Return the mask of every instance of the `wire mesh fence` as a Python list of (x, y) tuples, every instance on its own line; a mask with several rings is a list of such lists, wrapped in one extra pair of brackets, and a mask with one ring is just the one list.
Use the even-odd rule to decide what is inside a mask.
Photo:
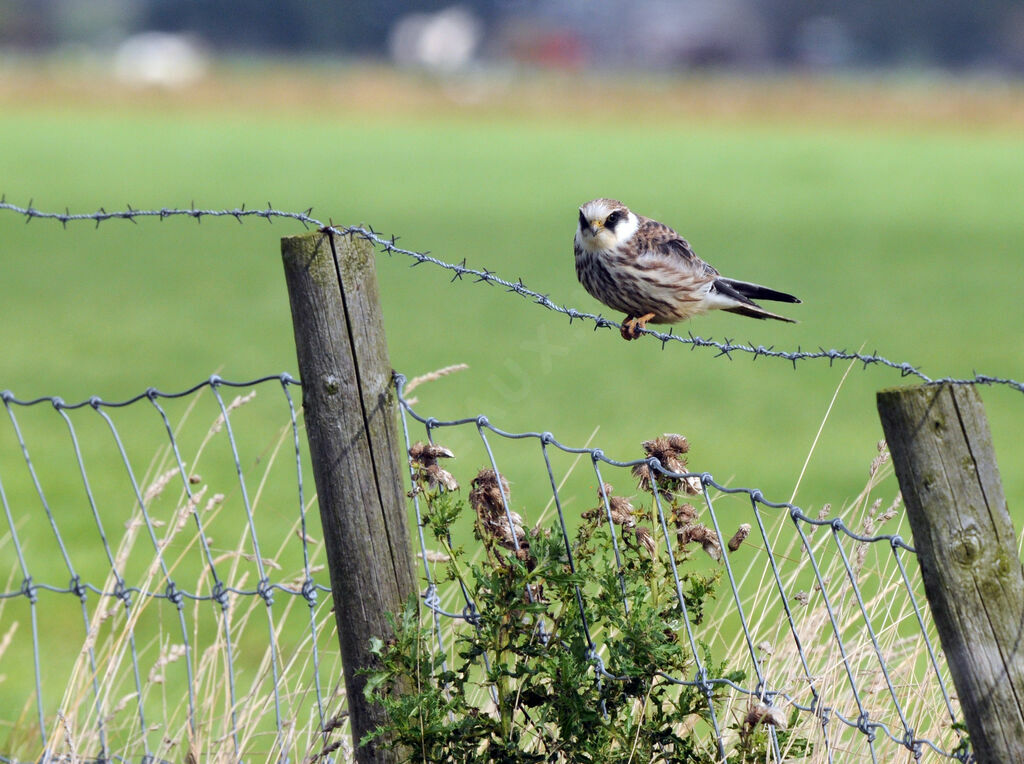
[[(879, 525), (900, 525), (898, 492), (886, 508), (874, 494), (883, 481), (888, 456), (881, 443), (860, 506), (851, 507), (847, 518), (808, 515), (791, 503), (770, 501), (759, 490), (721, 484), (708, 472), (687, 472), (682, 455), (688, 446), (680, 436), (666, 435), (645, 443), (643, 457), (618, 461), (597, 448), (566, 446), (548, 432), (506, 432), (481, 416), (443, 422), (417, 413), (402, 395), (403, 378), (397, 378), (407, 445), (416, 456), (425, 450), (410, 433), (410, 421), (435, 448), (432, 459), (413, 459), (413, 475), (426, 464), (436, 473), (426, 482), (444, 491), (459, 482), (435, 458), (456, 455), (444, 446), (458, 429), (476, 433), (476, 461), (484, 466), (473, 485), (490, 474), (502, 476), (492, 484), (501, 495), (496, 520), (511, 552), (529, 546), (531, 513), (541, 528), (552, 508), (557, 519), (549, 522), (564, 544), (566, 562), (571, 568), (582, 518), (605, 525), (612, 540), (616, 572), (622, 576), (628, 556), (643, 548), (666, 565), (668, 586), (682, 616), (677, 625), (694, 659), (693, 673), (683, 677), (656, 672), (663, 681), (697, 689), (706, 703), (710, 760), (730, 757), (749, 728), (770, 720), (769, 760), (894, 761), (901, 750), (914, 759), (970, 759), (957, 707), (923, 596), (914, 551), (898, 533), (877, 533)], [(423, 491), (414, 491), (427, 604), (438, 616), (434, 623), (438, 650), (452, 652), (453, 631), (444, 620), (462, 621), (470, 631), (482, 615), (462, 579), (443, 593), (435, 580), (451, 557), (431, 547), (423, 529), (428, 523)], [(587, 586), (577, 586), (575, 601), (591, 667), (590, 682), (627, 682), (636, 678), (617, 674), (606, 645), (586, 627), (593, 619)], [(708, 570), (724, 579), (722, 598), (713, 616), (695, 616), (684, 586), (685, 567)], [(584, 512), (567, 513), (565, 504), (579, 500), (553, 466), (558, 453), (575, 456), (589, 486), (598, 486), (596, 506)], [(510, 440), (537, 453), (537, 472), (522, 477), (503, 473), (493, 440)], [(517, 478), (551, 485), (549, 507), (532, 512), (511, 500), (509, 482)], [(647, 510), (627, 504), (616, 493), (632, 489), (648, 496)], [(803, 730), (798, 756), (792, 731), (782, 740), (777, 732), (791, 725)], [(543, 641), (550, 622), (544, 615), (532, 623)], [(704, 563), (691, 557), (694, 544), (705, 551)], [(703, 506), (680, 504), (681, 494)], [(631, 604), (622, 588), (622, 606), (628, 610)], [(732, 673), (716, 673), (728, 665)]]
[[(185, 391), (168, 395), (152, 388), (128, 400), (112, 402), (97, 397), (71, 404), (54, 397), (24, 399), (3, 391), (6, 422), (0, 430), (0, 497), (7, 526), (0, 543), (7, 579), (0, 587), (0, 696), (7, 711), (0, 716), (0, 761), (74, 760), (347, 760), (344, 691), (315, 499), (303, 480), (308, 472), (295, 378), (284, 373), (239, 383), (213, 377)], [(552, 531), (572, 569), (582, 528), (600, 526), (610, 539), (619, 582), (640, 548), (663, 569), (666, 595), (681, 615), (673, 628), (693, 659), (688, 673), (656, 672), (657, 681), (693, 691), (704, 706), (699, 726), (711, 758), (729, 757), (758, 724), (768, 732), (767, 760), (862, 761), (971, 759), (957, 703), (923, 597), (915, 551), (901, 536), (901, 512), (881, 448), (862, 497), (842, 513), (808, 515), (797, 506), (715, 478), (711, 471), (687, 472), (675, 440), (654, 438), (636, 458), (613, 459), (594, 446), (565, 446), (549, 432), (505, 432), (483, 416), (443, 421), (418, 413), (395, 377), (407, 448), (415, 455), (418, 441), (458, 446), (457, 461), (491, 471), (499, 512), (491, 531), (506, 534), (513, 554), (531, 532)], [(51, 213), (3, 202), (0, 211), (61, 222), (186, 218), (287, 219), (339, 235), (363, 237), (385, 251), (493, 286), (595, 328), (619, 326), (614, 320), (562, 306), (518, 281), (407, 249), (367, 228), (326, 226), (309, 211), (165, 209)], [(410, 514), (417, 524), (427, 618), (442, 660), (485, 618), (467, 586), (445, 574), (446, 561), (431, 538), (415, 459), (410, 461)], [(844, 350), (793, 351), (644, 330), (662, 342), (787, 362), (854, 360), (928, 382), (1000, 385), (1024, 392), (1020, 381), (981, 373), (965, 379), (932, 379), (911, 364)], [(589, 668), (577, 681), (604, 688), (636, 678), (622, 673), (609, 646), (616, 635), (589, 628), (595, 621), (591, 589), (578, 584), (570, 601)], [(503, 478), (550, 486), (547, 507), (517, 507)], [(689, 575), (718, 580), (719, 595), (709, 613), (694, 614)], [(526, 476), (503, 471), (505, 449), (535, 453), (536, 469)], [(540, 606), (531, 627), (547, 649), (565, 649)], [(474, 545), (472, 512), (460, 520), (464, 543)], [(479, 706), (491, 713), (492, 693), (483, 690)], [(622, 608), (631, 607), (623, 582)]]
[[(2, 393), (7, 422), (0, 443), (0, 496), (8, 529), (0, 549), (10, 574), (0, 597), (0, 666), (24, 701), (9, 719), (3, 761), (66, 760), (179, 760), (187, 751), (200, 758), (289, 760), (322, 754), (342, 759), (344, 700), (317, 516), (304, 480), (303, 436), (293, 396), (296, 380), (285, 374), (239, 383), (212, 378), (180, 394), (150, 390), (126, 401), (87, 400), (72, 404), (51, 397), (24, 400)], [(809, 517), (791, 503), (770, 501), (756, 490), (719, 484), (709, 472), (673, 472), (670, 447), (658, 446), (637, 459), (615, 460), (596, 448), (567, 447), (547, 432), (506, 433), (482, 416), (443, 422), (420, 414), (407, 402), (397, 378), (407, 448), (415, 447), (409, 423), (430, 443), (454, 430), (471, 430), (477, 440), (477, 462), (502, 477), (550, 484), (553, 515), (514, 504), (507, 483), (497, 482), (509, 524), (521, 514), (560, 533), (570, 565), (581, 514), (565, 511), (574, 502), (594, 506), (615, 543), (620, 572), (642, 527), (671, 575), (670, 588), (683, 616), (677, 625), (695, 661), (692, 675), (661, 677), (702, 693), (710, 713), (709, 742), (724, 756), (735, 746), (743, 721), (759, 709), (781, 727), (802, 724), (821, 761), (889, 761), (902, 749), (911, 757), (968, 760), (955, 701), (922, 595), (914, 551), (897, 533), (875, 533), (876, 526), (899, 522), (898, 503), (882, 511), (874, 492), (866, 492), (856, 529), (837, 517)], [(413, 491), (427, 607), (433, 612), (438, 650), (451, 651), (455, 634), (481, 616), (464, 588), (437, 582), (438, 557), (425, 536), (421, 493)], [(684, 563), (724, 575), (723, 593), (712, 617), (692, 618), (684, 592)], [(592, 671), (579, 682), (624, 682), (599, 635), (590, 631), (586, 591), (576, 600)], [(647, 472), (649, 517), (631, 526), (613, 517), (613, 483), (624, 493), (638, 468)], [(502, 472), (493, 438), (537, 453), (537, 473), (516, 477)], [(681, 481), (700, 508), (689, 520), (683, 543), (675, 497), (657, 476)], [(565, 454), (580, 458), (575, 490), (555, 470)], [(787, 747), (772, 727), (772, 760), (787, 760)], [(71, 468), (79, 484), (73, 489), (56, 475)], [(708, 550), (701, 560), (687, 557), (686, 543)], [(596, 504), (583, 497), (585, 486), (599, 486)], [(885, 456), (879, 454), (872, 475), (884, 476)], [(730, 544), (744, 524), (750, 536)]]
[(326, 573), (304, 476), (302, 437), (292, 390), (298, 382), (286, 373), (239, 383), (213, 377), (185, 391), (168, 395), (152, 388), (128, 400), (112, 402), (95, 397), (71, 404), (50, 396), (23, 401), (7, 390), (2, 393), (6, 421), (0, 441), (0, 495), (6, 526), (0, 545), (7, 580), (0, 593), (0, 665), (5, 676), (0, 760), (213, 760), (260, 756), (269, 760), (303, 759), (329, 746), (343, 698)]

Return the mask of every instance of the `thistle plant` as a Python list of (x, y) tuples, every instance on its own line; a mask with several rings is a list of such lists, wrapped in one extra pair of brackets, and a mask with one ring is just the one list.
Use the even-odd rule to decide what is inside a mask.
[[(368, 737), (387, 733), (413, 760), (486, 762), (581, 761), (720, 761), (720, 752), (711, 722), (712, 708), (719, 717), (726, 683), (698, 683), (694, 643), (707, 674), (741, 683), (745, 674), (712, 663), (707, 646), (689, 639), (686, 621), (699, 624), (718, 583), (717, 565), (709, 574), (690, 561), (702, 549), (718, 562), (722, 546), (685, 498), (702, 492), (700, 479), (667, 477), (648, 463), (639, 464), (633, 473), (645, 498), (617, 496), (611, 483), (599, 487), (597, 504), (585, 511), (569, 539), (558, 530), (529, 524), (527, 508), (513, 509), (510, 481), (492, 469), (481, 469), (470, 482), (466, 499), (455, 478), (437, 462), (454, 454), (442, 446), (417, 443), (409, 450), (414, 492), (419, 495), (423, 525), (440, 550), (435, 556), (437, 585), (454, 584), (466, 595), (465, 619), (443, 631), (443, 652), (426, 609), (415, 600), (393, 617), (394, 639), (371, 645), (380, 662), (368, 675), (367, 696), (385, 707), (389, 723)], [(685, 472), (686, 439), (675, 434), (644, 442), (645, 453), (670, 471)], [(468, 511), (474, 517), (472, 550), (453, 544), (451, 525)], [(766, 712), (747, 724), (750, 730), (778, 720)], [(763, 754), (763, 747), (748, 733), (750, 759)], [(664, 528), (670, 528), (671, 554), (666, 542)]]

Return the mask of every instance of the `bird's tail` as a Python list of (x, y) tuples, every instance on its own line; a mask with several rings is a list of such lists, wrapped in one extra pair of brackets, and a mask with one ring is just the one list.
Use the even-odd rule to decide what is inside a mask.
[(780, 292), (757, 284), (719, 277), (716, 281), (716, 285), (721, 291), (729, 293), (729, 289), (723, 289), (722, 284), (750, 300), (759, 299), (791, 303), (801, 303), (802, 301), (796, 297), (787, 293)]
[(714, 283), (715, 290), (733, 304), (723, 305), (721, 309), (738, 314), (759, 319), (773, 319), (796, 324), (795, 320), (772, 313), (753, 302), (754, 298), (793, 303), (801, 303), (799, 299), (789, 294), (776, 291), (763, 286), (752, 283), (723, 278), (717, 278)]
[[(773, 319), (785, 322), (793, 323), (797, 323), (796, 320), (773, 313), (762, 308), (754, 303), (750, 303), (722, 309), (725, 311), (759, 319)], [(794, 298), (794, 302), (800, 302)]]

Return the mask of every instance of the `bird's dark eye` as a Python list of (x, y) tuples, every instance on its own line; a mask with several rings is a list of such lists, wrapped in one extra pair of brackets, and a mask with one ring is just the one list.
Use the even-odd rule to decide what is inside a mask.
[(579, 225), (583, 228), (587, 228), (589, 224), (582, 210), (579, 210)]
[(620, 210), (616, 210), (609, 214), (605, 222), (605, 227), (612, 229), (621, 221), (623, 214)]

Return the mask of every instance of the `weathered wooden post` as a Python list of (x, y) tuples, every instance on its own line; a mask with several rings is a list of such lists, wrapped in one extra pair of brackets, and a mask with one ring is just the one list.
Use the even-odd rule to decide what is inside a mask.
[(905, 503), (926, 593), (964, 713), (973, 749), (979, 762), (1024, 762), (1024, 571), (1017, 553), (1016, 536), (1000, 481), (990, 432), (979, 395), (973, 386), (945, 385), (887, 389), (877, 393), (877, 406)]
[(371, 665), (370, 637), (390, 634), (384, 614), (400, 611), (415, 588), (408, 537), (392, 376), (382, 322), (372, 246), (366, 241), (321, 232), (282, 238), (282, 256), (291, 305), (305, 422), (324, 533), (356, 757), (359, 762), (393, 762), (400, 758), (384, 739), (360, 748), (358, 740), (385, 720), (382, 708), (368, 703), (362, 694), (366, 679), (355, 672)]

